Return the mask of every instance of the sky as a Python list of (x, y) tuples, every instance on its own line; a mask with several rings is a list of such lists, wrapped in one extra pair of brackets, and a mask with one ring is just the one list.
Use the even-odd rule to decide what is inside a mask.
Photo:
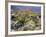
[(13, 11), (16, 9), (20, 9), (27, 8), (32, 9), (32, 10), (35, 14), (36, 12), (39, 13), (41, 12), (41, 7), (35, 6), (18, 6), (12, 5), (11, 8), (12, 12)]

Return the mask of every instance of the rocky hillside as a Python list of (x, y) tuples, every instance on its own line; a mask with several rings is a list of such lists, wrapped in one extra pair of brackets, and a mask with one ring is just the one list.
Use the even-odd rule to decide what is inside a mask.
[[(14, 24), (13, 29), (16, 31), (24, 31), (33, 30), (37, 30), (41, 28), (40, 25), (41, 25), (40, 20), (41, 22), (41, 14), (40, 13), (36, 13), (32, 12), (32, 9), (18, 9), (13, 13), (11, 15), (12, 20), (11, 18), (11, 20), (15, 22), (13, 22), (12, 23), (13, 26)], [(16, 23), (17, 20), (19, 22)], [(11, 28), (12, 28), (12, 27), (11, 26)]]

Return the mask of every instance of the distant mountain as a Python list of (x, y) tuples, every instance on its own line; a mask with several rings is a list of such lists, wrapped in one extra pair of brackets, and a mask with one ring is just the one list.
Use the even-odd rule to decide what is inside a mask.
[(17, 16), (36, 16), (42, 14), (39, 12), (32, 12), (32, 9), (27, 9), (29, 8), (25, 9), (24, 8), (22, 9), (18, 9), (11, 13), (14, 14)]

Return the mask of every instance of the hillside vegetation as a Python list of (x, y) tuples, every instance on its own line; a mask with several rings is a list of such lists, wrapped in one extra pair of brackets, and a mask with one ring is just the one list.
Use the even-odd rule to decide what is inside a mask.
[[(15, 12), (10, 15), (12, 16), (12, 19), (10, 20), (15, 21), (13, 22), (14, 24), (13, 28), (15, 31), (28, 31), (28, 30), (39, 30), (41, 27), (40, 27), (41, 23), (40, 22), (41, 21), (41, 13), (34, 13), (34, 12), (33, 13), (31, 9), (17, 9), (17, 10), (15, 10)], [(18, 21), (17, 24), (16, 21)], [(14, 17), (14, 18), (13, 18)], [(15, 23), (14, 22), (15, 22)], [(13, 24), (12, 25), (13, 25)], [(11, 27), (12, 28), (12, 27)]]

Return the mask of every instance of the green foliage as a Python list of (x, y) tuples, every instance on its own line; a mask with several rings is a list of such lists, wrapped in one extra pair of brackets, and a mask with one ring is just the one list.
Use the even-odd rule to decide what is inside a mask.
[[(23, 11), (17, 10), (16, 11), (14, 14), (14, 15), (16, 18), (15, 17), (16, 21), (20, 21), (18, 22), (22, 23), (22, 25), (26, 26), (24, 25), (28, 25), (26, 28), (25, 26), (23, 30), (25, 31), (28, 30), (33, 30), (40, 25), (37, 25), (39, 21), (39, 19), (37, 19), (37, 15), (40, 16), (40, 14), (34, 14), (36, 13), (27, 14), (29, 13), (24, 14)], [(31, 11), (29, 11), (29, 12), (33, 12)], [(28, 12), (28, 11), (27, 11), (27, 12)]]

